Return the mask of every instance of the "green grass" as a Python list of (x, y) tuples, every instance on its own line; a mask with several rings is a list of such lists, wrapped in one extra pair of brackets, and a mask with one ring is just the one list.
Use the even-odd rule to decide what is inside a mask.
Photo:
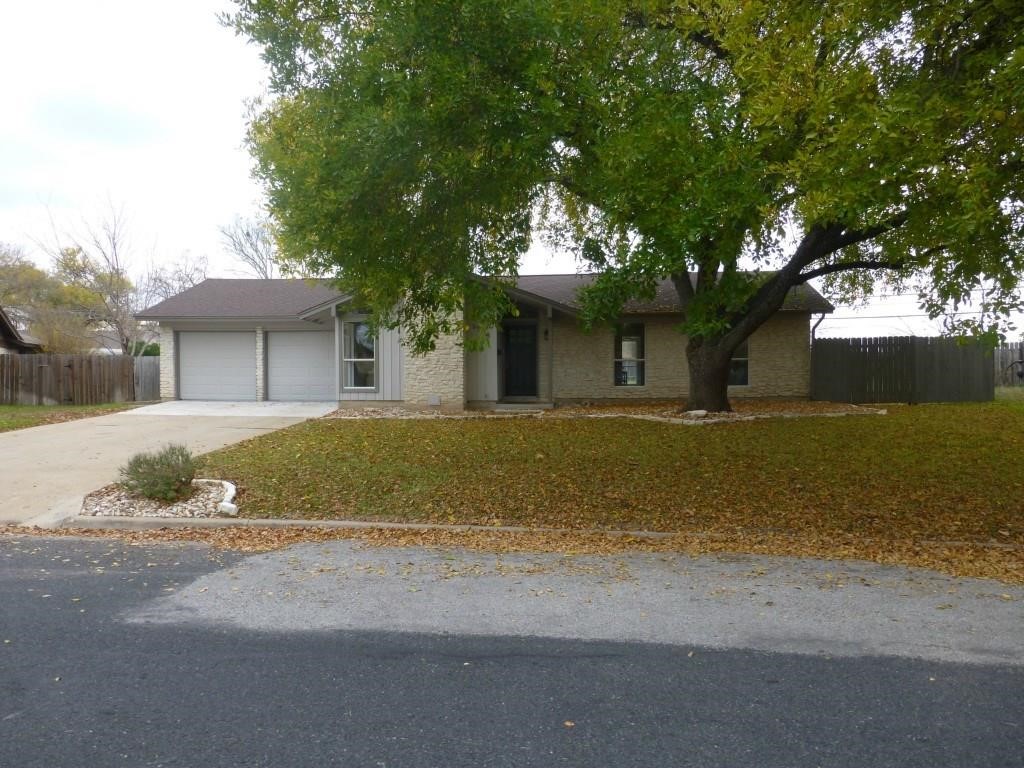
[(1024, 402), (986, 404), (894, 406), (887, 416), (781, 419), (690, 427), (628, 419), (317, 420), (242, 443), (204, 457), (203, 474), (237, 482), (242, 515), (249, 517), (417, 521), (730, 533), (739, 529), (822, 535), (1024, 543)]
[(1002, 402), (1007, 402), (1024, 405), (1024, 386), (1019, 387), (996, 387), (996, 400)]
[(84, 418), (128, 409), (136, 407), (136, 403), (115, 403), (111, 404), (76, 406), (40, 406), (0, 405), (0, 432), (8, 431)]

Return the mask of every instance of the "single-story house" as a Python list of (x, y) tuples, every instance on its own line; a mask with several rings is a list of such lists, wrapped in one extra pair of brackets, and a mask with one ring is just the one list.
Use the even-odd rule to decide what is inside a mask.
[[(432, 353), (414, 356), (403, 344), (400, 329), (381, 331), (375, 338), (356, 306), (324, 280), (209, 279), (138, 314), (138, 319), (159, 323), (161, 356), (161, 396), (165, 399), (335, 401), (456, 409), (522, 403), (685, 398), (688, 386), (684, 336), (679, 333), (680, 309), (673, 286), (666, 279), (653, 300), (627, 303), (619, 326), (586, 333), (580, 328), (578, 290), (594, 278), (591, 274), (521, 276), (509, 294), (520, 312), (490, 331), (490, 345), (482, 351), (466, 351), (455, 337), (441, 337)], [(832, 312), (833, 307), (809, 285), (792, 289), (782, 309), (749, 338), (734, 357), (729, 396), (804, 397), (809, 395), (811, 314)]]
[(0, 354), (9, 353), (31, 354), (42, 352), (42, 345), (33, 338), (21, 333), (2, 307), (0, 307)]

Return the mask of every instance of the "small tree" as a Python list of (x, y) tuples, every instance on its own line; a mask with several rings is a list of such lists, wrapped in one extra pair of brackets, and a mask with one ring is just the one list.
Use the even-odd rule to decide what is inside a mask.
[(196, 472), (195, 462), (190, 450), (186, 446), (178, 444), (170, 444), (156, 452), (135, 454), (120, 470), (122, 485), (131, 492), (155, 500), (169, 502), (181, 500), (191, 495), (193, 489), (191, 484)]

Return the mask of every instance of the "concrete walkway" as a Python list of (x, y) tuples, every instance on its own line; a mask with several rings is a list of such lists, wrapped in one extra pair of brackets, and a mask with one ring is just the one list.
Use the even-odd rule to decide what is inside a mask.
[(315, 403), (197, 403), (181, 404), (174, 402), (145, 407), (130, 411), (68, 422), (0, 433), (0, 524), (57, 525), (63, 519), (78, 513), (84, 494), (117, 480), (119, 467), (135, 453), (154, 450), (172, 442), (184, 444), (197, 453), (206, 452), (316, 417), (333, 410), (335, 404)]

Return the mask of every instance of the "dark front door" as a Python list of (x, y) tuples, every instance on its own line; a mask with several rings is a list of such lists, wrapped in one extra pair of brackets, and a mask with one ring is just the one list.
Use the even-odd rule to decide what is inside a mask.
[(504, 327), (504, 395), (511, 397), (537, 396), (537, 327), (532, 325), (512, 325)]

